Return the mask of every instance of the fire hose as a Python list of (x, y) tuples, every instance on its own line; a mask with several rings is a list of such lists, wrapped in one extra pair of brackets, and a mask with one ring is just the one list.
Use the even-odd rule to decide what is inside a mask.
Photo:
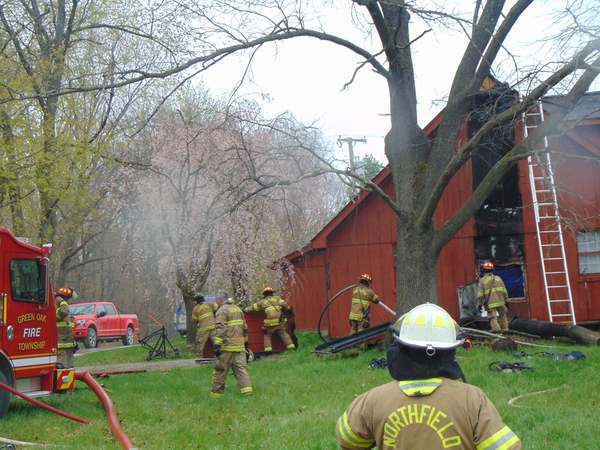
[[(360, 285), (354, 284), (347, 286), (342, 289), (335, 294), (331, 299), (329, 299), (322, 309), (320, 315), (317, 325), (318, 334), (321, 339), (324, 343), (327, 342), (323, 336), (321, 332), (321, 322), (323, 317), (328, 310), (332, 303), (339, 298), (342, 294), (351, 289), (358, 287)], [(386, 311), (395, 316), (396, 316), (396, 312), (390, 308), (381, 301), (379, 301), (378, 305), (382, 306)]]
[(4, 389), (17, 396), (37, 406), (47, 410), (53, 413), (61, 416), (73, 421), (84, 424), (89, 424), (89, 421), (70, 414), (39, 401), (1, 382), (0, 383), (0, 388)]
[(98, 382), (93, 378), (89, 372), (75, 372), (75, 378), (86, 383), (90, 389), (92, 389), (103, 404), (112, 434), (119, 442), (124, 450), (135, 450), (134, 445), (125, 433), (122, 428), (117, 417), (115, 408), (110, 398)]
[[(89, 372), (75, 372), (75, 378), (86, 383), (91, 390), (93, 391), (103, 404), (113, 436), (117, 439), (124, 450), (135, 450), (135, 447), (123, 430), (118, 420), (114, 406), (110, 398), (101, 386), (96, 381)], [(17, 396), (37, 406), (73, 421), (84, 424), (89, 424), (89, 421), (60, 410), (37, 400), (1, 382), (0, 383), (0, 388), (4, 389)]]

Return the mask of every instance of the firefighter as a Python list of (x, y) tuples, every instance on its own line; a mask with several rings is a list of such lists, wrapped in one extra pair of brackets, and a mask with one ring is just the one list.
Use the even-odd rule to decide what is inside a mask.
[(377, 387), (357, 397), (338, 420), (336, 430), (337, 439), (343, 450), (360, 450), (374, 448), (424, 450), (452, 448), (486, 450), (499, 449), (510, 450), (522, 449), (520, 440), (510, 428), (504, 424), (494, 405), (479, 388), (461, 381), (465, 377), (455, 359), (455, 349), (464, 343), (459, 336), (459, 327), (446, 311), (436, 305), (427, 303), (416, 307), (400, 318), (392, 327), (393, 341), (387, 353), (388, 369), (395, 381)]
[(262, 329), (264, 336), (264, 352), (272, 352), (272, 335), (278, 335), (288, 350), (295, 349), (295, 345), (286, 330), (286, 326), (287, 320), (283, 314), (285, 312), (292, 313), (292, 307), (280, 297), (275, 295), (274, 289), (270, 287), (265, 287), (262, 292), (263, 298), (245, 309), (246, 312), (255, 311), (265, 311), (265, 317)]
[(477, 299), (479, 306), (484, 308), (487, 312), (492, 332), (503, 332), (508, 331), (507, 309), (507, 305), (508, 294), (503, 280), (498, 276), (494, 274), (494, 264), (490, 261), (485, 261), (482, 265), (482, 269), (484, 276), (479, 279)]
[(363, 329), (369, 328), (369, 319), (371, 302), (375, 304), (379, 303), (379, 299), (377, 295), (370, 287), (372, 280), (371, 275), (364, 273), (359, 278), (360, 285), (353, 289), (352, 294), (352, 302), (349, 317), (350, 327), (351, 329), (350, 334), (354, 334)]
[(195, 350), (199, 358), (203, 358), (205, 346), (209, 338), (214, 346), (215, 325), (215, 319), (214, 315), (219, 306), (215, 303), (207, 302), (202, 294), (197, 294), (194, 299), (196, 304), (192, 312), (192, 320), (196, 325), (196, 329)]
[(73, 332), (74, 324), (71, 318), (69, 310), (69, 305), (68, 301), (74, 298), (74, 290), (66, 286), (58, 289), (55, 297), (55, 301), (57, 305), (56, 314), (58, 342), (57, 361), (64, 368), (69, 368), (74, 367), (74, 360), (73, 356), (76, 346), (74, 339)]
[(216, 359), (212, 375), (211, 397), (220, 397), (224, 391), (228, 372), (231, 367), (238, 383), (242, 396), (251, 395), (253, 391), (251, 380), (247, 371), (247, 360), (248, 344), (247, 327), (243, 312), (234, 302), (232, 298), (228, 298), (217, 311), (215, 318), (215, 327), (214, 348)]

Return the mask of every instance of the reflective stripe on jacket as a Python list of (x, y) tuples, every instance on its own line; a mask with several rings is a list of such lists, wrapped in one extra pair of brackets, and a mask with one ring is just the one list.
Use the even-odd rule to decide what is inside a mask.
[(264, 311), (265, 313), (264, 326), (269, 327), (275, 327), (286, 321), (282, 319), (282, 310), (291, 310), (290, 305), (284, 300), (278, 296), (273, 295), (264, 298), (250, 306), (250, 309), (257, 311)]
[(207, 302), (203, 302), (195, 306), (192, 312), (192, 321), (196, 323), (197, 328), (197, 332), (204, 332), (209, 331), (215, 329), (215, 318), (214, 314), (218, 307), (216, 303)]
[(371, 303), (378, 301), (378, 296), (373, 290), (366, 286), (358, 286), (352, 290), (352, 301), (349, 320), (357, 321), (361, 321), (367, 317)]
[(504, 283), (500, 277), (491, 273), (486, 273), (479, 281), (477, 299), (479, 304), (489, 309), (498, 308), (506, 304), (508, 298), (508, 294)]
[(218, 310), (215, 317), (215, 331), (214, 344), (220, 346), (222, 351), (229, 352), (245, 352), (245, 344), (247, 341), (247, 327), (242, 310), (230, 300), (227, 300)]
[(434, 450), (452, 448), (474, 450), (518, 450), (522, 448), (520, 440), (512, 430), (504, 424), (495, 407), (483, 392), (477, 387), (457, 381), (444, 378), (432, 378), (432, 379), (396, 381), (377, 387), (357, 397), (339, 419), (336, 428), (337, 441), (344, 450), (358, 450), (371, 448), (405, 450)]
[(71, 318), (68, 303), (63, 299), (56, 310), (57, 325), (57, 335), (59, 346), (58, 344), (58, 349), (75, 348), (73, 330), (75, 325)]

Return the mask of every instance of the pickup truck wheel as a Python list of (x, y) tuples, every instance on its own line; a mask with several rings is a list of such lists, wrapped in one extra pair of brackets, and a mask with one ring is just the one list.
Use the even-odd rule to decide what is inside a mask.
[[(11, 395), (9, 392), (1, 388), (0, 389), (0, 418), (4, 416), (7, 413), (10, 401)], [(3, 384), (9, 385), (8, 377), (6, 376), (4, 372), (0, 370), (0, 382), (5, 383)]]
[(134, 342), (134, 330), (132, 326), (128, 326), (127, 328), (126, 335), (122, 337), (122, 342), (124, 346), (132, 345)]
[(98, 344), (96, 328), (90, 327), (87, 330), (86, 336), (84, 340), (84, 346), (87, 348), (96, 348)]

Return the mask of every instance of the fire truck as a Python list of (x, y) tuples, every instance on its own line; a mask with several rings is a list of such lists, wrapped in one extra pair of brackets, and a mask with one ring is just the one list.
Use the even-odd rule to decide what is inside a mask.
[[(57, 362), (57, 334), (55, 302), (51, 284), (48, 277), (48, 266), (52, 245), (37, 246), (31, 245), (14, 237), (8, 229), (0, 227), (0, 381), (31, 397), (41, 397), (56, 392), (74, 389), (74, 368), (60, 368)], [(11, 397), (9, 392), (0, 388), (0, 417), (6, 413)]]

